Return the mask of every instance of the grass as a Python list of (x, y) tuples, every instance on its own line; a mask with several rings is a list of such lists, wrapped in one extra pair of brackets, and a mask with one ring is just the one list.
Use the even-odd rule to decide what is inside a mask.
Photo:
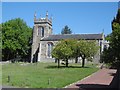
[[(57, 68), (57, 64), (55, 63), (42, 63), (34, 64), (20, 65), (19, 63), (13, 64), (9, 63), (11, 64), (8, 64), (2, 65), (2, 84), (5, 85), (18, 87), (27, 88), (27, 87), (30, 88), (61, 88), (72, 83), (82, 79), (87, 76), (97, 71), (99, 69), (92, 65), (88, 65), (87, 67), (83, 68), (81, 68), (79, 64), (69, 64), (69, 68), (65, 68), (63, 65), (61, 68)], [(10, 76), (10, 80), (8, 82), (8, 76)]]
[(2, 83), (2, 65), (0, 63), (0, 86)]

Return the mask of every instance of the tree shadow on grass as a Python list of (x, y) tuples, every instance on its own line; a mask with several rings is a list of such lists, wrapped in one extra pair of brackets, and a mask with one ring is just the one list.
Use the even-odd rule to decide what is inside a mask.
[[(65, 68), (91, 68), (86, 66), (85, 67), (77, 66), (71, 66), (65, 67), (67, 66), (60, 66), (59, 68), (62, 68), (60, 69)], [(46, 67), (44, 68), (52, 69), (57, 68), (59, 67), (57, 66), (49, 65)]]

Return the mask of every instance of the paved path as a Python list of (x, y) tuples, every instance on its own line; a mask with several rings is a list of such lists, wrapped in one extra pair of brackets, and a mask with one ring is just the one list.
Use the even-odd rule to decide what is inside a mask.
[[(111, 84), (110, 86), (111, 82), (111, 80), (112, 82), (117, 70), (115, 69), (108, 69), (102, 68), (104, 69), (101, 69), (95, 73), (89, 76), (82, 80), (67, 86), (64, 88), (79, 88), (79, 90), (84, 89), (84, 90), (88, 90), (89, 88), (110, 88)], [(87, 87), (88, 89), (86, 89)]]

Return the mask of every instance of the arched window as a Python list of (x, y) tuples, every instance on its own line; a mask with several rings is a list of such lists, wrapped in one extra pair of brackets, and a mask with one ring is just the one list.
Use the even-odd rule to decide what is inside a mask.
[(53, 47), (53, 43), (49, 42), (47, 45), (48, 47), (47, 51), (47, 55), (48, 57), (52, 57), (51, 54)]
[(39, 36), (44, 37), (44, 27), (38, 27), (38, 35), (41, 35)]

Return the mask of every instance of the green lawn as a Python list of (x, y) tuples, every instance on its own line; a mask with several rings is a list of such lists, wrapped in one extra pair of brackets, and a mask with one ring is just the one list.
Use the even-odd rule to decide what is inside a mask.
[(0, 63), (0, 86), (2, 83), (2, 65)]
[[(8, 64), (2, 65), (2, 84), (5, 85), (13, 86), (17, 87), (21, 87), (38, 88), (61, 88), (72, 83), (84, 78), (85, 77), (89, 75), (98, 70), (99, 69), (94, 66), (96, 65), (88, 65), (87, 67), (83, 68), (81, 68), (79, 64), (69, 64), (70, 67), (68, 68), (63, 67), (59, 68), (57, 68), (57, 64), (55, 63), (38, 63), (37, 65), (35, 64), (21, 65), (18, 63), (14, 64)], [(8, 82), (8, 74), (10, 77), (10, 82)]]

